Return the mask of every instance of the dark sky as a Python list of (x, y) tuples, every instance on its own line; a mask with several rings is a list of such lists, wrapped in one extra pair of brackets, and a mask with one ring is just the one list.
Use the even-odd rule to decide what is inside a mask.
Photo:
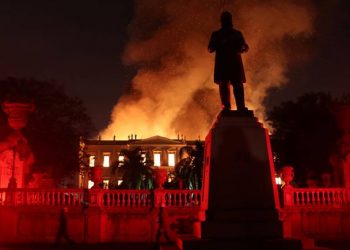
[(133, 1), (125, 0), (82, 1), (78, 0), (70, 1), (35, 1), (0, 1), (0, 78), (5, 78), (9, 76), (22, 77), (33, 77), (43, 80), (54, 80), (63, 85), (68, 93), (80, 97), (85, 103), (97, 129), (101, 129), (108, 124), (109, 116), (112, 108), (134, 74), (132, 69), (123, 66), (120, 58), (127, 40), (127, 26), (133, 16)]
[[(342, 94), (349, 93), (350, 75), (349, 64), (350, 54), (350, 1), (342, 0), (314, 0), (314, 6), (316, 15), (313, 34), (311, 38), (303, 41), (299, 41), (303, 46), (303, 50), (307, 56), (289, 67), (289, 73), (290, 83), (279, 89), (272, 91), (267, 102), (271, 105), (287, 99), (292, 99), (306, 92), (315, 91), (329, 92), (335, 96), (341, 96)], [(297, 53), (298, 45), (294, 48), (292, 47), (288, 53), (292, 56)]]
[[(116, 0), (90, 1), (86, 0), (56, 1), (7, 1), (3, 0), (0, 4), (0, 78), (5, 78), (9, 76), (22, 77), (34, 77), (41, 80), (54, 80), (64, 85), (68, 93), (80, 97), (85, 103), (97, 129), (102, 129), (108, 124), (110, 112), (117, 100), (126, 89), (130, 80), (135, 73), (135, 69), (124, 66), (121, 61), (121, 55), (128, 38), (127, 27), (133, 16), (133, 0)], [(315, 0), (316, 16), (314, 38), (300, 42), (306, 44), (307, 52), (311, 56), (290, 67), (289, 77), (293, 83), (278, 90), (272, 91), (267, 103), (274, 104), (284, 100), (293, 98), (307, 91), (330, 91), (339, 94), (349, 91), (350, 73), (349, 65), (350, 51), (350, 1), (342, 0)]]

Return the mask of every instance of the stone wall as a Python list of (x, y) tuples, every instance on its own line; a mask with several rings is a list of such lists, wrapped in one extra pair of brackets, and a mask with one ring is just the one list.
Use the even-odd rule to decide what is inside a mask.
[[(139, 208), (128, 208), (126, 207), (112, 208), (90, 207), (84, 210), (82, 207), (68, 207), (67, 217), (68, 231), (69, 236), (76, 242), (87, 242), (91, 243), (98, 242), (155, 242), (161, 220), (162, 221), (164, 234), (161, 240), (175, 241), (177, 236), (182, 235), (195, 237), (199, 237), (200, 231), (200, 219), (201, 213), (199, 208), (153, 208), (149, 207)], [(0, 243), (26, 243), (31, 242), (46, 243), (55, 242), (56, 235), (59, 227), (59, 217), (63, 206), (5, 206), (0, 206)]]

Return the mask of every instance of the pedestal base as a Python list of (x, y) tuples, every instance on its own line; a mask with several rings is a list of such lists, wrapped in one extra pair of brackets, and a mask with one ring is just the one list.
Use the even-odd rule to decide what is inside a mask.
[(276, 186), (274, 182), (274, 169), (271, 148), (268, 133), (253, 115), (252, 111), (246, 112), (226, 111), (219, 115), (217, 119), (206, 138), (205, 147), (204, 197), (208, 202), (207, 219), (202, 225), (202, 241), (182, 241), (183, 249), (277, 249), (302, 249), (300, 240), (283, 240), (283, 226), (278, 215), (279, 202)]
[(264, 240), (245, 240), (247, 239), (239, 240), (211, 240), (205, 239), (200, 241), (196, 240), (183, 240), (180, 242), (178, 242), (178, 246), (180, 249), (203, 250), (248, 250), (299, 250), (303, 249), (301, 241), (296, 239), (286, 239)]

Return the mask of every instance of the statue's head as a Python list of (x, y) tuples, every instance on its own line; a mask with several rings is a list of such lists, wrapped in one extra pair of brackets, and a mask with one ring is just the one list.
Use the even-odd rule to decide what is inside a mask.
[(223, 27), (230, 27), (234, 26), (232, 24), (232, 14), (230, 12), (226, 11), (224, 11), (223, 13), (222, 11), (220, 18), (222, 28)]

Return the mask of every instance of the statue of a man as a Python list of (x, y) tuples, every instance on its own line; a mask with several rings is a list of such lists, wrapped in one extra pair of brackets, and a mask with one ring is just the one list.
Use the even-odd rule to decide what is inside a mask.
[(233, 28), (232, 21), (232, 14), (226, 11), (221, 14), (221, 29), (213, 32), (210, 39), (208, 47), (209, 52), (216, 52), (215, 58), (214, 81), (219, 87), (221, 102), (223, 110), (231, 110), (230, 95), (230, 89), (229, 84), (233, 85), (233, 91), (236, 103), (237, 110), (246, 111), (244, 96), (244, 89), (243, 84), (246, 80), (241, 55), (241, 53), (247, 52), (249, 48), (241, 32)]

